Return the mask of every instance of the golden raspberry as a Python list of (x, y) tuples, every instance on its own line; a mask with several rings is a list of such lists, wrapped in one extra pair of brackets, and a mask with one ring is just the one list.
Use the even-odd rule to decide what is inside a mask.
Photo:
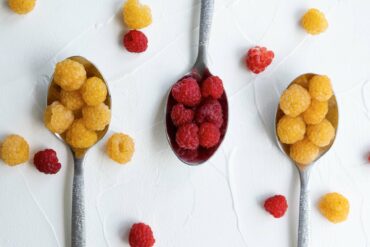
[(330, 144), (335, 135), (335, 129), (330, 122), (326, 119), (324, 119), (321, 123), (314, 125), (308, 125), (307, 130), (307, 136), (310, 141), (316, 145), (320, 147), (324, 147)]
[(309, 92), (312, 98), (313, 98), (319, 101), (326, 101), (330, 99), (333, 94), (333, 92), (330, 79), (326, 76), (316, 75), (309, 81)]
[(78, 90), (74, 91), (69, 91), (61, 90), (60, 95), (60, 101), (64, 106), (73, 111), (80, 110), (85, 103), (80, 92)]
[(74, 118), (72, 111), (63, 106), (59, 101), (55, 101), (47, 107), (44, 113), (44, 123), (47, 128), (52, 132), (60, 134), (67, 130), (73, 122)]
[(308, 89), (309, 76), (305, 74), (304, 74), (300, 76), (293, 81), (293, 83), (297, 84), (301, 86), (306, 89)]
[(311, 142), (306, 138), (302, 140), (295, 143), (290, 146), (290, 157), (296, 162), (301, 165), (308, 165), (312, 163), (318, 156), (319, 152), (319, 148)]
[(311, 98), (309, 94), (306, 89), (305, 90), (302, 86), (295, 84), (294, 84), (284, 91), (280, 99), (280, 107), (283, 112), (287, 115), (292, 117), (296, 117), (302, 113), (307, 110), (307, 109), (310, 105), (311, 101)]
[(82, 86), (86, 79), (86, 71), (83, 65), (77, 62), (70, 59), (66, 59), (56, 64), (56, 67), (54, 73), (54, 82), (66, 91), (72, 91), (77, 90)]
[(107, 88), (104, 82), (100, 78), (96, 77), (90, 77), (92, 78), (87, 79), (86, 83), (82, 86), (81, 90), (82, 96), (86, 104), (90, 106), (96, 106), (105, 101), (107, 94)]
[(346, 198), (342, 195), (334, 192), (335, 193), (329, 193), (323, 196), (320, 201), (319, 204), (319, 209), (323, 216), (333, 223), (338, 223), (342, 222), (346, 220), (348, 216), (350, 207), (348, 199)]
[(279, 138), (282, 143), (288, 144), (292, 144), (298, 141), (303, 139), (306, 131), (306, 126), (302, 118), (303, 117), (292, 117), (284, 115), (279, 121), (277, 127), (277, 133)]
[(325, 16), (322, 12), (317, 9), (311, 8), (313, 9), (310, 9), (305, 13), (301, 19), (301, 26), (310, 34), (315, 35), (319, 34), (323, 32), (327, 29), (328, 25), (328, 23)]
[(116, 133), (111, 136), (108, 141), (106, 146), (106, 150), (109, 157), (113, 160), (119, 163), (124, 164), (130, 161), (134, 153), (135, 149), (135, 145), (133, 140), (130, 136), (120, 133)]
[(326, 101), (318, 101), (314, 99), (312, 99), (310, 107), (304, 112), (303, 117), (306, 124), (317, 124), (321, 122), (325, 117), (328, 112), (328, 102)]
[(91, 130), (103, 130), (107, 124), (108, 125), (110, 122), (111, 116), (111, 112), (107, 105), (106, 106), (103, 102), (97, 106), (87, 106), (83, 107), (82, 112), (83, 118), (82, 118), (86, 127)]
[(84, 148), (88, 148), (95, 144), (97, 141), (97, 134), (93, 131), (87, 129), (84, 124), (82, 119), (79, 119), (74, 121), (70, 128), (67, 130), (66, 135), (66, 139), (67, 143), (71, 145), (72, 147), (77, 148), (83, 149)]
[(26, 140), (22, 137), (18, 135), (10, 135), (6, 137), (1, 146), (1, 157), (5, 163), (11, 166), (13, 166), (26, 162), (29, 158), (29, 146)]
[(36, 4), (36, 0), (8, 0), (8, 4), (9, 6), (12, 10), (13, 11), (18, 14), (26, 14), (33, 10)]
[(151, 11), (149, 7), (150, 6), (140, 4), (138, 0), (126, 0), (128, 1), (124, 4), (123, 11), (123, 16), (124, 22), (127, 26), (128, 28), (133, 29), (140, 29), (144, 28), (148, 26), (152, 23), (152, 18)]

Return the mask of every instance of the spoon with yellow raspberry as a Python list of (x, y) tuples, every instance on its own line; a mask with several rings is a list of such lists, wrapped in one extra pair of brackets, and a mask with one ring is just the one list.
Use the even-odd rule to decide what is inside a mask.
[(277, 142), (280, 149), (288, 156), (298, 169), (300, 175), (301, 185), (299, 214), (298, 247), (309, 247), (309, 219), (310, 205), (308, 184), (311, 170), (315, 161), (321, 158), (333, 145), (336, 135), (338, 124), (338, 108), (336, 98), (333, 91), (329, 77), (323, 75), (309, 74), (305, 74), (296, 78), (281, 95), (279, 105), (276, 113), (275, 126)]
[(44, 125), (61, 140), (67, 144), (72, 150), (74, 162), (74, 172), (72, 202), (72, 247), (82, 247), (86, 246), (85, 235), (84, 190), (83, 160), (87, 151), (100, 140), (104, 137), (108, 130), (111, 118), (111, 99), (108, 87), (102, 75), (96, 67), (89, 61), (83, 57), (75, 56), (66, 59), (56, 64), (54, 74), (49, 87), (47, 101), (47, 106), (44, 113)]

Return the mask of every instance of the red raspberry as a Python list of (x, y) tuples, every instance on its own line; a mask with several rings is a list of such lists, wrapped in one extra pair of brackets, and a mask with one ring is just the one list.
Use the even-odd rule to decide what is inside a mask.
[(51, 149), (45, 149), (45, 150), (37, 152), (34, 156), (34, 163), (36, 167), (39, 171), (44, 173), (47, 174), (53, 174), (57, 173), (60, 169), (61, 165), (58, 160), (57, 155), (55, 151)]
[(201, 88), (201, 92), (203, 97), (209, 97), (209, 96), (215, 99), (217, 99), (221, 97), (224, 91), (222, 80), (217, 76), (210, 76), (204, 81), (203, 82)]
[(176, 137), (176, 141), (178, 145), (182, 148), (187, 149), (194, 150), (198, 148), (199, 144), (198, 130), (199, 130), (197, 125), (193, 123), (189, 123), (182, 126), (177, 130)]
[(265, 201), (264, 206), (265, 210), (269, 212), (271, 214), (276, 218), (278, 218), (282, 217), (285, 213), (288, 207), (288, 205), (286, 199), (283, 195), (276, 195), (274, 196), (269, 198)]
[(220, 131), (218, 127), (215, 124), (207, 122), (205, 122), (201, 124), (199, 130), (199, 142), (202, 147), (209, 148), (213, 147), (219, 143), (220, 137)]
[(137, 223), (132, 225), (129, 235), (129, 243), (131, 247), (151, 247), (154, 245), (155, 241), (152, 230), (151, 230), (150, 226), (147, 225), (143, 223)]
[(143, 52), (147, 49), (148, 45), (148, 40), (144, 33), (138, 30), (130, 30), (129, 32), (125, 34), (123, 39), (123, 43), (126, 49), (130, 52), (139, 53)]
[(184, 124), (192, 122), (192, 121), (194, 117), (194, 111), (190, 109), (186, 109), (183, 104), (178, 104), (172, 107), (171, 116), (172, 121), (176, 126), (180, 126)]
[(273, 51), (268, 50), (264, 47), (261, 47), (257, 46), (255, 47), (250, 49), (247, 54), (246, 60), (246, 64), (249, 69), (253, 72), (257, 74), (265, 70), (266, 67), (270, 65), (274, 57), (274, 55)]
[(213, 99), (209, 99), (204, 102), (204, 104), (199, 107), (196, 112), (195, 119), (198, 124), (200, 124), (204, 122), (209, 122), (213, 123), (219, 128), (222, 126), (223, 122), (223, 114), (221, 105), (218, 101)]
[(177, 82), (172, 88), (172, 95), (177, 102), (180, 103), (184, 104), (186, 106), (195, 106), (200, 103), (201, 99), (201, 94), (199, 86), (197, 82), (194, 78), (190, 77), (187, 77)]

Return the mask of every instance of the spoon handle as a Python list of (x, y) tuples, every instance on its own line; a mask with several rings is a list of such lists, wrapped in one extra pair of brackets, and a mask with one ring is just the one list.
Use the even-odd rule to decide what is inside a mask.
[(73, 180), (72, 203), (72, 247), (84, 247), (86, 243), (85, 236), (85, 217), (84, 194), (84, 181), (83, 162), (83, 158), (78, 158), (74, 157), (74, 175)]
[(200, 63), (201, 61), (205, 66), (207, 61), (206, 56), (206, 51), (209, 39), (212, 21), (214, 6), (214, 0), (201, 0), (200, 24), (199, 35), (199, 46), (198, 57), (197, 61)]
[(310, 222), (310, 208), (309, 189), (308, 184), (309, 186), (309, 180), (310, 170), (308, 169), (298, 169), (299, 171), (301, 184), (300, 195), (299, 216), (298, 239), (298, 247), (307, 247), (309, 246), (310, 234), (309, 230)]

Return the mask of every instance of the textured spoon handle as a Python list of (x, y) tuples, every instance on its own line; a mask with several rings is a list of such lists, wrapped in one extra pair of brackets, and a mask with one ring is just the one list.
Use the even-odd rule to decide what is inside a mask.
[(309, 179), (309, 170), (301, 170), (299, 171), (300, 175), (301, 184), (300, 195), (299, 216), (298, 238), (298, 247), (307, 247), (309, 246), (310, 234), (310, 208), (309, 189), (308, 185)]
[(83, 162), (83, 158), (79, 159), (80, 158), (74, 158), (74, 175), (73, 180), (72, 203), (72, 247), (83, 247), (86, 245), (85, 234), (85, 218), (84, 195), (84, 183)]
[(206, 48), (208, 44), (210, 33), (212, 21), (214, 6), (214, 0), (202, 0), (201, 3), (200, 21), (199, 38), (199, 48), (198, 57), (197, 61), (202, 64), (206, 65)]

